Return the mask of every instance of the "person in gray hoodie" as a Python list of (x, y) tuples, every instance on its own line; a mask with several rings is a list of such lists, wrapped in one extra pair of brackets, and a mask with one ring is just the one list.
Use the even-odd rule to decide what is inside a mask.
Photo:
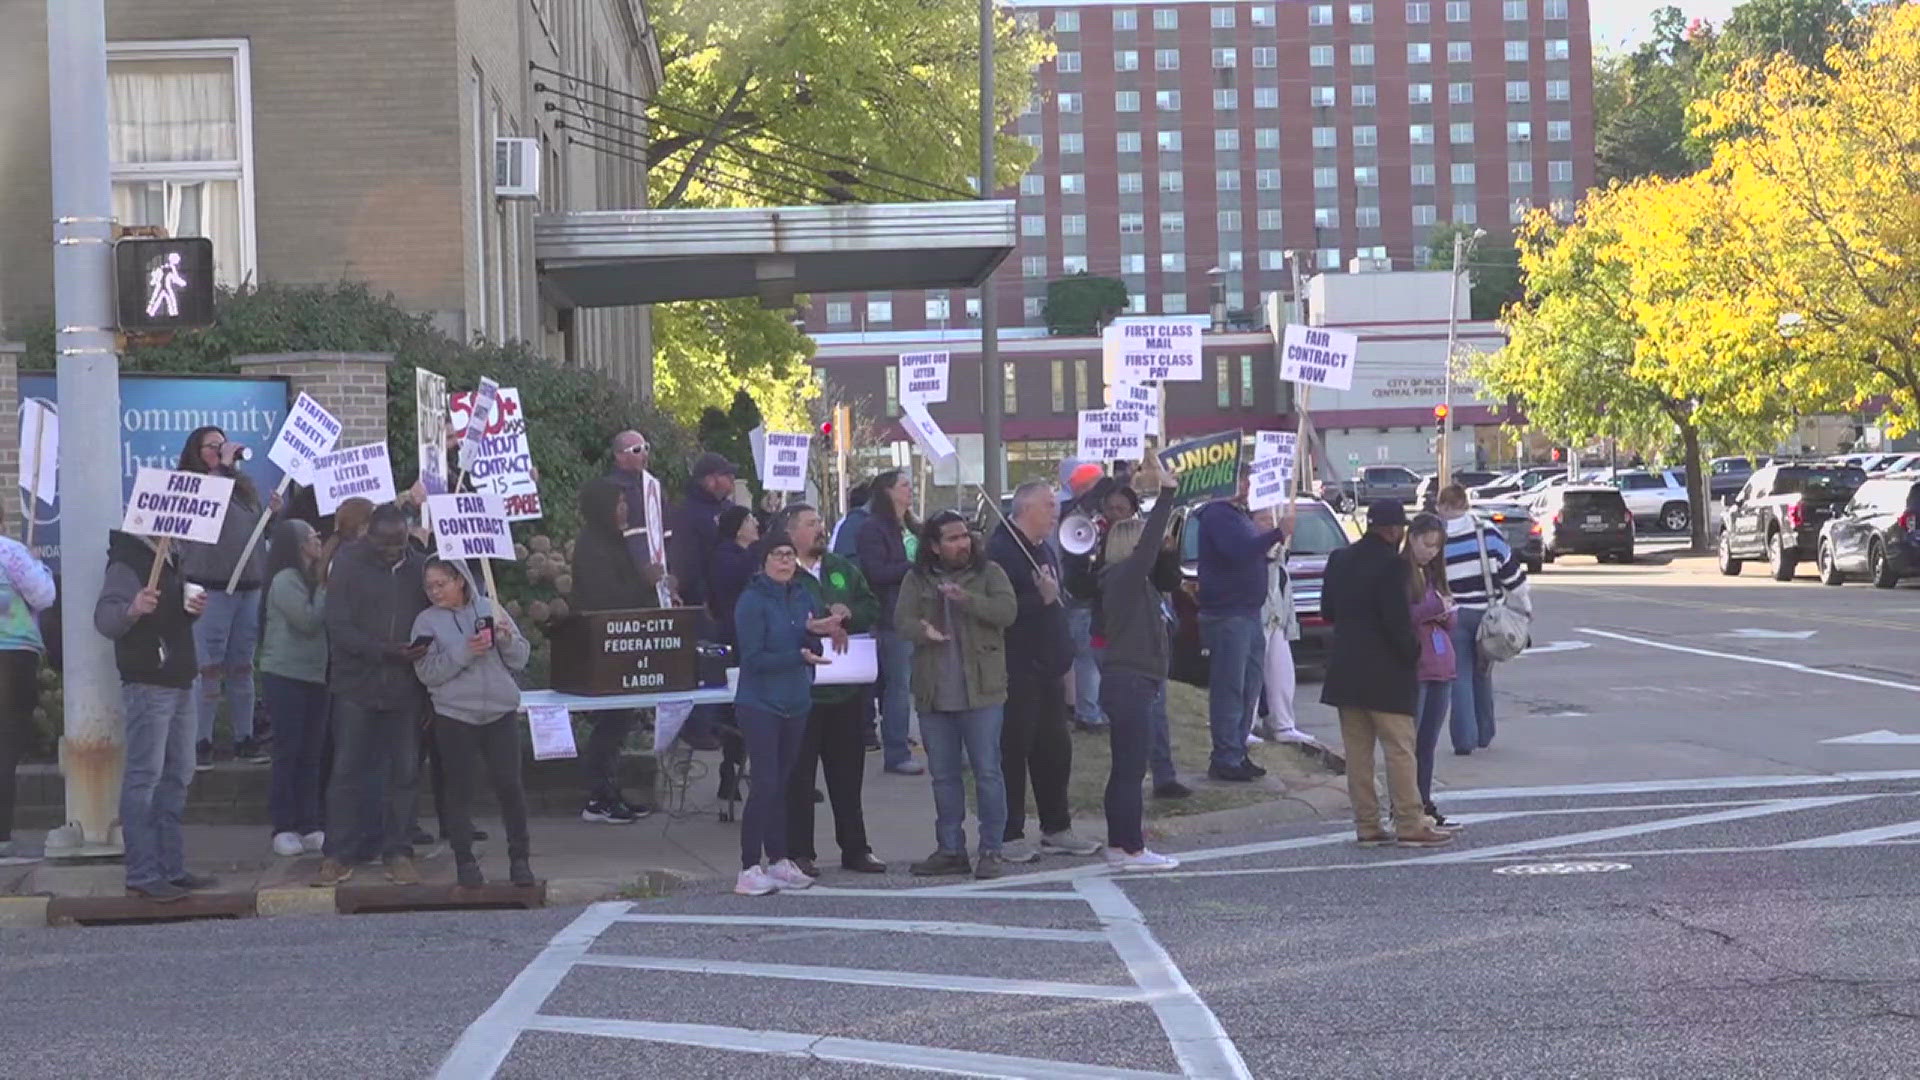
[(516, 886), (536, 883), (530, 866), (526, 799), (521, 781), (518, 713), (521, 697), (514, 673), (525, 669), (531, 651), (528, 642), (507, 613), (478, 592), (465, 566), (436, 557), (428, 562), (423, 573), (424, 590), (431, 605), (417, 615), (412, 626), (415, 641), (431, 640), (424, 654), (414, 661), (415, 672), (428, 690), (432, 702), (434, 735), (443, 756), (447, 785), (444, 826), (454, 853), (458, 884), (469, 887), (480, 886), (484, 879), (473, 851), (472, 803), (479, 772), (484, 768), (501, 811), (508, 844), (509, 878)]

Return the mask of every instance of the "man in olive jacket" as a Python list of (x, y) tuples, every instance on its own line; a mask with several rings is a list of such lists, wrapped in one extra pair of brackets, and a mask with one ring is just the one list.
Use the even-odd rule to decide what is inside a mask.
[[(887, 865), (873, 855), (866, 834), (862, 804), (865, 750), (865, 700), (872, 696), (872, 684), (821, 684), (816, 680), (806, 729), (788, 785), (788, 854), (801, 871), (817, 877), (813, 798), (816, 775), (823, 771), (834, 818), (836, 839), (843, 869), (867, 873), (884, 873)], [(871, 633), (880, 605), (854, 561), (829, 552), (825, 524), (815, 508), (802, 503), (786, 506), (769, 528), (769, 535), (786, 534), (799, 554), (800, 580), (830, 613), (846, 613), (843, 629), (850, 634)], [(829, 642), (823, 646), (831, 652), (844, 648), (845, 641)]]
[[(1006, 571), (984, 557), (984, 545), (958, 513), (948, 510), (935, 515), (923, 526), (914, 568), (902, 582), (893, 625), (914, 650), (911, 681), (935, 794), (937, 851), (912, 867), (914, 875), (973, 874), (980, 878), (999, 877), (1007, 808), (1000, 750), (1003, 709), (1007, 698), (1006, 630), (1017, 618), (1018, 602)], [(963, 826), (966, 810), (962, 776), (962, 753), (974, 773), (979, 822), (978, 865), (969, 865)]]

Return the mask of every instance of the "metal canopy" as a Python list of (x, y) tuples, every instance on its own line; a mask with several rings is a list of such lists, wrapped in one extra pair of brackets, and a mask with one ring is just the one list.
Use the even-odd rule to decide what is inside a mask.
[(931, 203), (842, 205), (744, 209), (584, 211), (541, 214), (536, 218), (535, 239), (543, 292), (561, 306), (590, 308), (757, 295), (768, 306), (789, 306), (795, 294), (975, 287), (981, 284), (1016, 246), (1015, 210), (1012, 201), (957, 201)]

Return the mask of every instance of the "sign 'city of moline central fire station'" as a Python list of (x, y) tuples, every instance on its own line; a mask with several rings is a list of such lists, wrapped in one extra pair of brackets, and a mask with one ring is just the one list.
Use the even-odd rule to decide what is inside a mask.
[(705, 612), (698, 608), (660, 608), (623, 611), (582, 612), (568, 617), (551, 631), (551, 680), (554, 691), (580, 695), (602, 695), (685, 692), (698, 687), (697, 637)]

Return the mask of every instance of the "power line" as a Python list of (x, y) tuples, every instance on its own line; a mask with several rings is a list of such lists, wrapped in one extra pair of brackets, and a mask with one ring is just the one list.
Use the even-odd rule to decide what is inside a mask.
[[(752, 199), (770, 203), (795, 201), (789, 194), (777, 193), (773, 195), (741, 186), (745, 183), (760, 182), (732, 177), (706, 166), (693, 166), (689, 169), (704, 183)], [(613, 148), (627, 145), (598, 135), (569, 128), (565, 129), (568, 143), (593, 151), (643, 165), (647, 163), (644, 157)], [(612, 144), (608, 146), (595, 145), (585, 139), (593, 139)]]

